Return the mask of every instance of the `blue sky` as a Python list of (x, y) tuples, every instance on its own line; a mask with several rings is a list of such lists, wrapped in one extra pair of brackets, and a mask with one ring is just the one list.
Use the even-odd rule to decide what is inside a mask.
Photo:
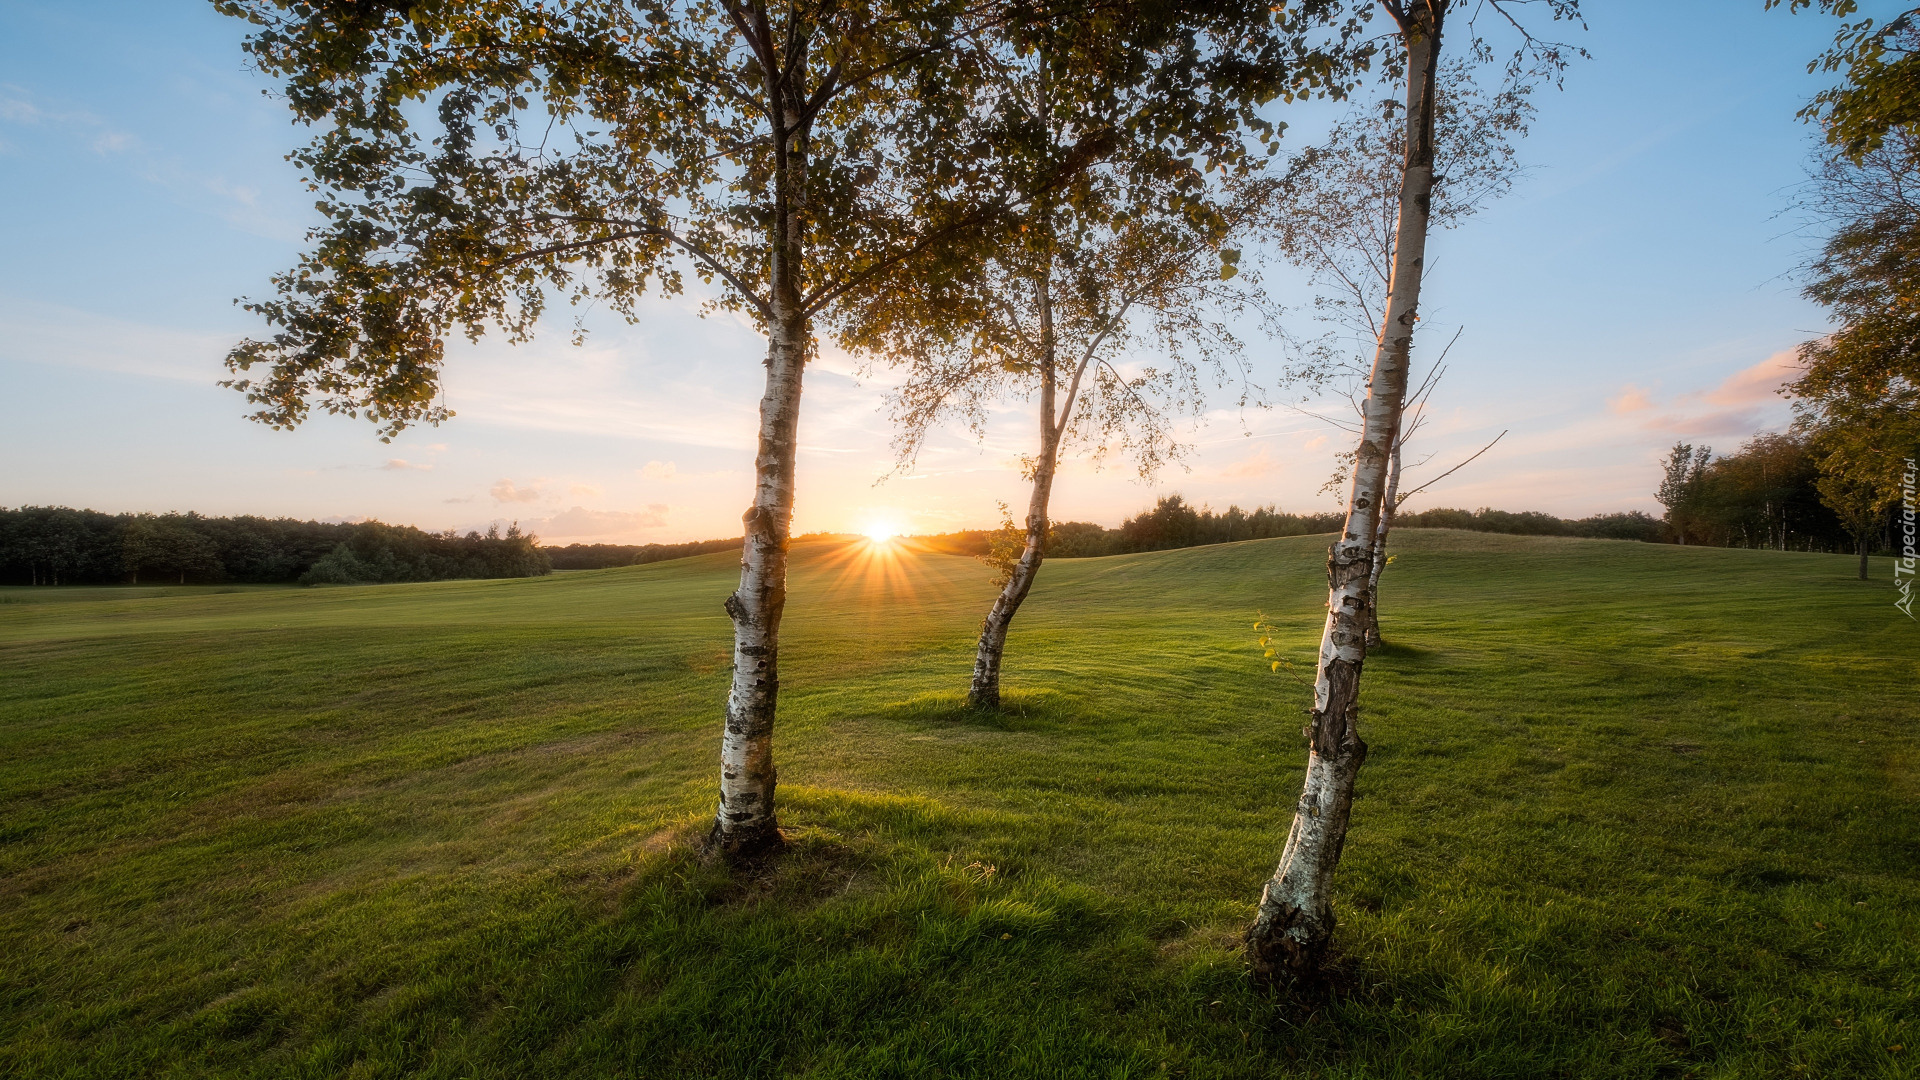
[[(5, 1), (0, 12), (0, 290), (0, 503), (379, 519), (444, 529), (520, 519), (553, 542), (674, 540), (732, 534), (749, 499), (752, 434), (764, 346), (753, 330), (730, 318), (700, 318), (693, 297), (652, 302), (638, 327), (597, 319), (585, 348), (568, 344), (563, 322), (528, 346), (454, 347), (446, 387), (455, 420), (381, 444), (366, 423), (319, 416), (291, 434), (248, 423), (240, 396), (215, 386), (229, 344), (259, 329), (232, 298), (265, 293), (269, 275), (292, 264), (312, 212), (285, 155), (302, 137), (239, 52), (243, 27), (190, 0), (68, 3)], [(1679, 437), (1725, 449), (1788, 418), (1777, 387), (1793, 347), (1826, 325), (1789, 275), (1808, 247), (1784, 214), (1813, 142), (1794, 112), (1821, 83), (1804, 68), (1831, 36), (1831, 19), (1763, 11), (1760, 0), (1595, 0), (1581, 42), (1595, 54), (1540, 100), (1540, 118), (1521, 152), (1532, 170), (1513, 195), (1434, 243), (1425, 310), (1429, 339), (1463, 328), (1424, 440), (1437, 470), (1510, 429), (1496, 449), (1414, 503), (1582, 514), (1650, 509), (1661, 453)], [(829, 350), (808, 377), (797, 529), (858, 529), (878, 520), (922, 532), (993, 524), (997, 502), (1024, 503), (1018, 464), (1033, 422), (1014, 402), (980, 444), (957, 434), (937, 440), (913, 473), (875, 483), (892, 468), (879, 380), (856, 378), (854, 359)], [(1351, 438), (1290, 413), (1218, 411), (1193, 432), (1190, 465), (1143, 484), (1127, 470), (1070, 464), (1056, 492), (1056, 518), (1113, 523), (1170, 490), (1204, 503), (1330, 508), (1319, 488)], [(1248, 352), (1258, 371), (1277, 372), (1278, 349), (1254, 339)], [(1280, 304), (1309, 299), (1275, 276)]]

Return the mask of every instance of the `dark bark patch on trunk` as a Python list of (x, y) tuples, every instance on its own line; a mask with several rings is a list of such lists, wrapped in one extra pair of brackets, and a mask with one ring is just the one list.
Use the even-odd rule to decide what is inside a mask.
[[(1242, 952), (1249, 966), (1251, 981), (1256, 988), (1276, 998), (1280, 1004), (1290, 997), (1304, 1013), (1323, 1003), (1349, 995), (1357, 988), (1359, 980), (1344, 954), (1331, 940), (1315, 948), (1257, 948), (1250, 939)], [(1277, 942), (1292, 940), (1283, 936), (1272, 939)]]
[(775, 822), (769, 821), (761, 828), (750, 831), (735, 829), (724, 830), (716, 820), (702, 847), (703, 861), (722, 863), (737, 870), (758, 870), (788, 849), (788, 839)]

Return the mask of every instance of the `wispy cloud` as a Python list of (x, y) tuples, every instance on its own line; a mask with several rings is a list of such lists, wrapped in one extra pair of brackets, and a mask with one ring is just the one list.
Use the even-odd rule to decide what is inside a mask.
[(22, 91), (10, 85), (0, 86), (0, 121), (17, 124), (26, 125), (39, 123), (43, 117), (42, 111), (36, 106), (22, 97)]
[(1236, 479), (1259, 479), (1273, 474), (1283, 469), (1283, 464), (1273, 457), (1268, 446), (1263, 444), (1251, 455), (1237, 462), (1228, 465), (1219, 471), (1222, 477)]
[(1781, 387), (1799, 377), (1803, 371), (1796, 348), (1777, 352), (1762, 361), (1727, 378), (1717, 387), (1701, 396), (1705, 401), (1725, 407), (1748, 407), (1765, 403), (1771, 404), (1780, 400), (1779, 391)]
[(650, 504), (642, 511), (616, 511), (590, 510), (577, 505), (559, 514), (525, 523), (527, 528), (545, 538), (632, 536), (668, 526), (670, 506), (663, 504)]
[(489, 492), (496, 501), (504, 503), (528, 503), (538, 501), (543, 495), (542, 489), (536, 484), (526, 487), (517, 486), (514, 481), (508, 478), (502, 478), (492, 485)]
[(1629, 383), (1620, 394), (1608, 401), (1609, 410), (1617, 414), (1625, 414), (1642, 411), (1653, 407), (1653, 402), (1648, 390)]
[[(96, 150), (115, 149), (130, 144), (133, 138), (126, 133), (113, 129), (104, 118), (88, 110), (54, 105), (41, 100), (29, 90), (13, 84), (0, 84), (0, 122), (29, 127), (55, 126), (87, 138)], [(97, 140), (104, 137), (110, 141), (103, 148)]]
[[(1644, 430), (1667, 432), (1686, 437), (1709, 437), (1749, 435), (1778, 425), (1784, 418), (1784, 400), (1778, 391), (1800, 374), (1797, 349), (1782, 350), (1729, 376), (1709, 390), (1681, 394), (1642, 423)], [(1654, 410), (1655, 404), (1647, 393), (1629, 385), (1621, 397), (1613, 400), (1613, 411), (1621, 413)], [(1621, 401), (1633, 402), (1635, 408), (1619, 408)]]

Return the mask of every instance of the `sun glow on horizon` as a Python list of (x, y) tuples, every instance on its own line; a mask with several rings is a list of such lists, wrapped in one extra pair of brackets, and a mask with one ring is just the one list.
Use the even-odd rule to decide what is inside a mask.
[(909, 568), (919, 564), (901, 526), (889, 519), (869, 519), (858, 533), (858, 539), (823, 550), (816, 565), (822, 571), (826, 586), (823, 598), (826, 602), (849, 605), (848, 610), (859, 610), (871, 619), (891, 602), (912, 602), (916, 596), (915, 573)]

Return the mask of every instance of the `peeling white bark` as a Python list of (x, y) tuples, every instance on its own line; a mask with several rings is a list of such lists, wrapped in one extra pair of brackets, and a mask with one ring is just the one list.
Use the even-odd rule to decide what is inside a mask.
[(776, 771), (772, 756), (772, 739), (777, 708), (779, 631), (784, 608), (796, 456), (798, 408), (807, 346), (804, 330), (776, 332), (770, 345), (767, 383), (762, 402), (754, 504), (743, 517), (744, 535), (740, 585), (724, 604), (735, 628), (734, 660), (722, 747), (720, 802), (710, 843), (729, 854), (747, 853), (780, 843), (774, 802)]
[(969, 704), (974, 707), (998, 708), (1000, 704), (1000, 670), (1008, 632), (1014, 616), (1030, 591), (1044, 557), (1044, 544), (1049, 525), (1047, 506), (1054, 470), (1049, 460), (1040, 466), (1035, 478), (1026, 524), (1027, 532), (1023, 551), (985, 620), (979, 640), (969, 694)]
[(1310, 744), (1305, 784), (1280, 862), (1263, 890), (1254, 922), (1247, 932), (1248, 953), (1257, 981), (1316, 980), (1334, 929), (1330, 884), (1344, 845), (1356, 779), (1367, 749), (1357, 730), (1360, 677), (1366, 653), (1366, 616), (1371, 605), (1375, 553), (1390, 468), (1407, 391), (1412, 336), (1415, 329), (1434, 178), (1434, 111), (1443, 3), (1435, 1), (1395, 12), (1408, 53), (1406, 161), (1400, 198), (1388, 303), (1373, 365), (1343, 534), (1330, 549), (1328, 609), (1317, 666), (1314, 707), (1307, 732)]
[(734, 660), (722, 743), (720, 801), (708, 846), (729, 857), (747, 856), (782, 844), (775, 807), (776, 772), (771, 751), (778, 697), (779, 632), (784, 608), (795, 477), (802, 378), (812, 345), (810, 320), (801, 301), (800, 269), (805, 250), (807, 140), (802, 99), (790, 88), (776, 136), (775, 222), (770, 262), (767, 378), (760, 409), (753, 504), (743, 516), (744, 538), (739, 587), (724, 603), (735, 630)]

